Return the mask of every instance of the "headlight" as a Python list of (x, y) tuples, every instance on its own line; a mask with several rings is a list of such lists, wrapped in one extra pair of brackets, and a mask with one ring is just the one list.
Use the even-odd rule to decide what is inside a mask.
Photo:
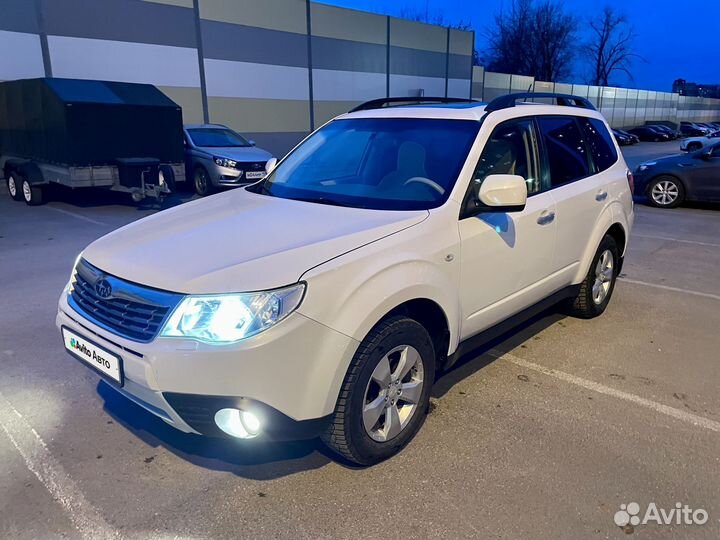
[(212, 158), (216, 164), (220, 166), (231, 168), (235, 168), (237, 165), (237, 161), (228, 158), (218, 157), (216, 156)]
[(641, 172), (646, 170), (652, 166), (656, 165), (656, 162), (652, 161), (651, 162), (647, 162), (640, 165), (638, 169)]
[(175, 309), (159, 335), (169, 337), (185, 337), (208, 343), (232, 343), (257, 334), (271, 327), (286, 317), (300, 305), (305, 291), (305, 284), (301, 283), (288, 287), (269, 291), (249, 293), (186, 296)]

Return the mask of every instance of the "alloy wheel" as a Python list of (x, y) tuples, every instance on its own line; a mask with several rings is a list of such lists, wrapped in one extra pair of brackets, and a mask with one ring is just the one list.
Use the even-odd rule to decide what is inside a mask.
[(651, 196), (654, 202), (661, 206), (667, 206), (675, 202), (679, 195), (679, 187), (672, 181), (665, 180), (656, 183), (652, 188), (651, 192)]
[(362, 416), (365, 429), (368, 435), (377, 442), (386, 442), (398, 436), (408, 424), (416, 411), (422, 395), (424, 384), (424, 369), (420, 354), (413, 346), (401, 345), (386, 353), (375, 368), (366, 389)]
[(32, 190), (30, 185), (28, 181), (23, 181), (22, 186), (23, 194), (25, 201), (29, 203), (32, 199)]
[(202, 170), (198, 170), (195, 174), (195, 184), (196, 190), (198, 194), (203, 194), (207, 192), (208, 183), (208, 179), (206, 173)]
[(612, 252), (606, 248), (601, 254), (595, 269), (595, 280), (592, 289), (592, 297), (595, 304), (600, 305), (604, 301), (608, 294), (612, 283), (614, 268), (614, 260)]
[(15, 179), (11, 174), (8, 179), (7, 184), (9, 193), (13, 199), (17, 197), (17, 187)]

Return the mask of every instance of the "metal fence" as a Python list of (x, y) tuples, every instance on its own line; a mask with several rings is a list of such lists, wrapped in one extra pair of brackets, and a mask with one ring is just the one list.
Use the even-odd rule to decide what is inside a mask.
[(618, 128), (628, 128), (655, 121), (670, 121), (676, 123), (682, 121), (720, 121), (720, 99), (682, 96), (675, 93), (612, 87), (605, 87), (577, 84), (556, 83), (536, 80), (532, 77), (528, 76), (489, 72), (480, 67), (475, 67), (473, 71), (472, 90), (472, 98), (488, 101), (505, 94), (515, 92), (552, 92), (572, 94), (588, 98), (605, 117), (612, 126)]

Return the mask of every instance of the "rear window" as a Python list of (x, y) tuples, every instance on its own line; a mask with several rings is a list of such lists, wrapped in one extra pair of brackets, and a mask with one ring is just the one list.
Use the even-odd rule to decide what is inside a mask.
[(550, 175), (550, 182), (553, 187), (571, 182), (588, 176), (590, 172), (584, 138), (574, 117), (568, 116), (541, 116), (537, 118), (546, 152)]
[(597, 119), (584, 117), (579, 119), (591, 155), (597, 170), (596, 172), (601, 172), (611, 167), (617, 161), (618, 156), (610, 135), (604, 123)]

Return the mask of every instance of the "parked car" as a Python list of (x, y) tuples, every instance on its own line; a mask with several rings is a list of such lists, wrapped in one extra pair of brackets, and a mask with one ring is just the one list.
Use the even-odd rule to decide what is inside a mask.
[(640, 142), (640, 140), (638, 136), (628, 132), (628, 131), (617, 128), (613, 130), (625, 136), (630, 138), (631, 142), (631, 144), (635, 144)]
[(626, 130), (630, 133), (635, 135), (642, 141), (658, 142), (661, 141), (669, 141), (671, 137), (667, 134), (648, 126), (642, 126)]
[(149, 197), (161, 199), (185, 180), (182, 149), (182, 113), (180, 107), (153, 85), (56, 78), (38, 78), (1, 82), (0, 87), (0, 177), (5, 179), (8, 192), (12, 199), (37, 206), (44, 202), (46, 190), (50, 185), (60, 185), (73, 189), (92, 187), (127, 193), (136, 201)]
[(682, 141), (680, 147), (682, 151), (687, 151), (691, 152), (699, 150), (704, 147), (720, 140), (720, 129), (708, 135), (704, 136), (687, 138)]
[(184, 129), (186, 171), (188, 178), (192, 178), (195, 191), (200, 196), (208, 195), (220, 187), (234, 187), (256, 182), (264, 177), (266, 164), (273, 157), (271, 153), (255, 146), (254, 141), (247, 139), (224, 125), (216, 124), (203, 124), (201, 125), (186, 125)]
[(646, 195), (651, 205), (662, 208), (675, 208), (687, 200), (696, 201), (720, 201), (720, 143), (716, 143), (711, 146), (689, 154), (681, 154), (642, 163), (635, 172), (635, 185), (638, 193)]
[(630, 135), (626, 135), (622, 133), (615, 129), (612, 129), (612, 133), (614, 137), (618, 144), (622, 146), (629, 145), (633, 144), (634, 142)]
[(707, 128), (701, 127), (693, 123), (687, 122), (680, 122), (680, 131), (681, 135), (686, 136), (705, 136), (708, 132)]
[(659, 131), (668, 135), (670, 139), (674, 139), (678, 138), (677, 132), (669, 127), (662, 124), (648, 124), (647, 126), (654, 130)]
[[(499, 97), (488, 104), (445, 98), (387, 98), (368, 102), (324, 125), (286, 156), (262, 181), (219, 197), (204, 198), (139, 220), (95, 241), (81, 253), (59, 301), (57, 320), (67, 351), (96, 370), (111, 386), (180, 431), (245, 439), (293, 439), (318, 436), (341, 457), (366, 466), (397, 454), (416, 434), (424, 422), (436, 371), (449, 368), (469, 348), (498, 335), (499, 331), (562, 300), (580, 318), (601, 316), (611, 299), (633, 222), (632, 177), (603, 117), (584, 97), (525, 93)], [(559, 104), (516, 105), (518, 99), (555, 98)]]

